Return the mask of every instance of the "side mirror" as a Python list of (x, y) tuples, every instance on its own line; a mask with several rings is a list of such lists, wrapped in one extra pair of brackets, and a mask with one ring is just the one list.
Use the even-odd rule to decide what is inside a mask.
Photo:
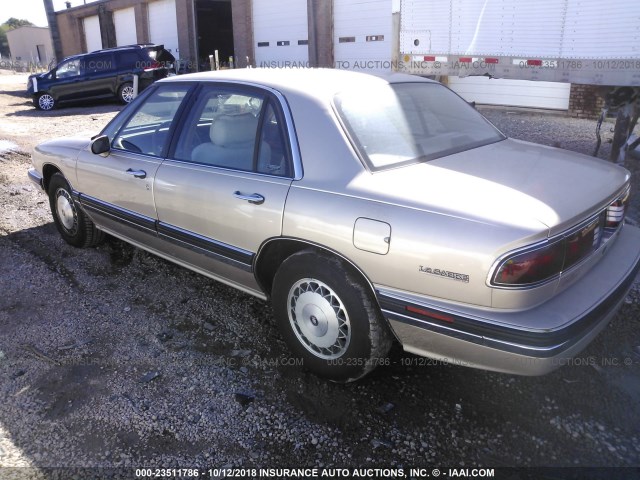
[(91, 148), (92, 153), (97, 155), (107, 153), (110, 151), (110, 141), (107, 135), (102, 135), (92, 139)]

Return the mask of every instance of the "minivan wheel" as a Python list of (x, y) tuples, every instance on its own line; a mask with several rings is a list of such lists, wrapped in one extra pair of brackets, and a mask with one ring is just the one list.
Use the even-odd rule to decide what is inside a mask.
[(48, 190), (51, 212), (57, 229), (64, 240), (68, 243), (73, 246), (82, 248), (96, 245), (102, 241), (104, 236), (103, 232), (97, 229), (92, 221), (76, 203), (71, 194), (72, 191), (67, 181), (61, 173), (56, 173), (51, 177)]
[(55, 100), (49, 93), (44, 93), (39, 95), (34, 103), (37, 108), (45, 111), (53, 109), (55, 106)]
[(392, 335), (378, 307), (372, 294), (356, 271), (338, 258), (311, 250), (306, 250), (295, 254), (285, 260), (277, 271), (272, 292), (272, 300), (275, 318), (286, 342), (296, 358), (301, 359), (304, 367), (315, 374), (337, 382), (350, 382), (363, 377), (377, 366), (387, 364), (387, 355), (392, 343)]
[(119, 90), (119, 99), (122, 103), (127, 104), (131, 102), (135, 98), (135, 94), (134, 89), (132, 83), (128, 82), (122, 85)]

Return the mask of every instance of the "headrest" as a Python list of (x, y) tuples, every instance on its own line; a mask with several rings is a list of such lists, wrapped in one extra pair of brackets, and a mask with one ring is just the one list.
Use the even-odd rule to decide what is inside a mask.
[(250, 113), (235, 115), (221, 115), (214, 120), (210, 128), (210, 139), (216, 145), (224, 147), (251, 142), (255, 140), (258, 118)]

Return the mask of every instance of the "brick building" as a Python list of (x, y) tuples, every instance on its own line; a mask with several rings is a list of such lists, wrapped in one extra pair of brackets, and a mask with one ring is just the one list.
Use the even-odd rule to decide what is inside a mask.
[[(220, 63), (226, 64), (232, 55), (237, 66), (256, 65), (256, 52), (259, 58), (264, 45), (286, 47), (281, 49), (287, 59), (300, 59), (312, 66), (332, 66), (332, 16), (333, 2), (324, 0), (262, 0), (258, 2), (247, 0), (101, 0), (55, 12), (60, 34), (61, 50), (64, 56), (105, 48), (136, 43), (163, 43), (191, 72), (207, 68), (208, 56), (218, 49)], [(254, 30), (267, 35), (284, 34), (288, 39), (260, 41), (254, 46)], [(288, 38), (283, 30), (288, 30), (296, 30), (296, 38)], [(254, 15), (267, 20), (255, 22)], [(293, 50), (305, 50), (303, 55)]]
[[(255, 66), (271, 67), (292, 66), (331, 67), (371, 71), (390, 71), (398, 48), (396, 19), (392, 13), (392, 0), (100, 0), (56, 12), (63, 56), (105, 48), (136, 43), (151, 43), (164, 44), (180, 62), (183, 71), (198, 71), (210, 68), (208, 57), (218, 50), (220, 64), (227, 65), (231, 56), (236, 67)], [(499, 79), (490, 81), (484, 77), (450, 77), (449, 86), (466, 99), (488, 104), (558, 109), (577, 116), (594, 117), (598, 115), (602, 104), (595, 88), (565, 83)]]

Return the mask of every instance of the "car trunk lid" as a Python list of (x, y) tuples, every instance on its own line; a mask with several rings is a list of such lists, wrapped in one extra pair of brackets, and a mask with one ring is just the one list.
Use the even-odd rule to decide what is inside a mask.
[[(517, 140), (508, 139), (495, 143), (427, 162), (373, 174), (373, 187), (369, 187), (381, 200), (483, 222), (532, 228), (535, 224), (548, 228), (551, 237), (604, 208), (618, 196), (628, 181), (629, 175), (625, 169), (585, 155)], [(357, 188), (357, 179), (353, 186)]]

